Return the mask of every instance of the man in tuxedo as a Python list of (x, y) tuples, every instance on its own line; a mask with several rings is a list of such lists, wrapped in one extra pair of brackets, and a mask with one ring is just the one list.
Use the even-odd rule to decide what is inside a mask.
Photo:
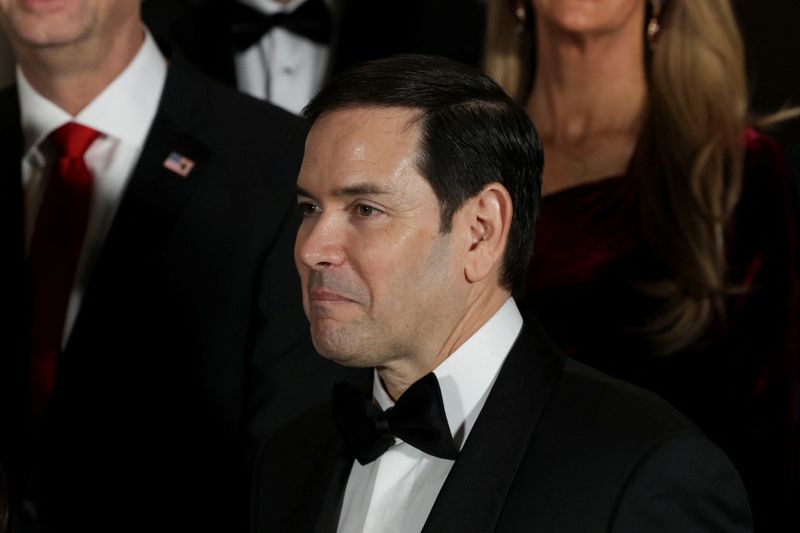
[(298, 182), (298, 202), (303, 218), (294, 249), (315, 348), (325, 357), (343, 365), (366, 369), (366, 394), (348, 385), (337, 385), (331, 403), (309, 411), (284, 426), (261, 452), (253, 499), (253, 531), (536, 532), (751, 531), (751, 521), (746, 494), (734, 466), (691, 423), (656, 396), (563, 357), (532, 318), (523, 319), (510, 295), (522, 278), (532, 247), (541, 186), (542, 147), (526, 114), (493, 81), (463, 65), (435, 57), (401, 56), (358, 66), (330, 82), (305, 110), (311, 126)]
[(0, 241), (3, 250), (0, 325), (0, 466), (9, 476), (13, 531), (244, 531), (254, 445), (294, 410), (318, 402), (336, 365), (325, 363), (311, 349), (291, 257), (296, 222), (293, 190), (305, 129), (293, 115), (207, 80), (176, 55), (167, 61), (140, 22), (140, 0), (0, 0), (0, 23), (9, 36), (18, 63), (17, 84), (0, 95)]
[(158, 39), (182, 51), (193, 63), (210, 76), (249, 94), (265, 99), (295, 113), (299, 113), (329, 75), (361, 61), (409, 52), (442, 55), (475, 65), (479, 62), (483, 41), (485, 2), (478, 0), (407, 0), (401, 3), (366, 0), (157, 0), (143, 3), (143, 18)]
[(195, 65), (208, 75), (253, 96), (265, 100), (297, 114), (319, 89), (328, 71), (332, 40), (334, 6), (330, 0), (159, 0), (143, 4), (143, 19), (151, 29), (157, 40), (180, 50)]

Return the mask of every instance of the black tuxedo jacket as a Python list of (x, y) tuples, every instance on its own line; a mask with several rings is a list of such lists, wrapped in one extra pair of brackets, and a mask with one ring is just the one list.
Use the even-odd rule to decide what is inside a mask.
[[(750, 532), (750, 513), (743, 485), (728, 458), (677, 412), (653, 394), (611, 378), (575, 361), (565, 360), (535, 323), (528, 322), (505, 362), (484, 407), (439, 494), (424, 527), (423, 533), (550, 532)], [(334, 431), (328, 407), (324, 406), (303, 415), (281, 430), (262, 451), (253, 491), (253, 532), (335, 532), (343, 493), (353, 460)]]
[[(69, 342), (58, 361), (57, 382), (38, 438), (31, 438), (24, 413), (31, 303), (25, 261), (20, 163), (23, 148), (15, 88), (0, 93), (0, 249), (3, 255), (0, 292), (0, 460), (10, 476), (15, 530), (74, 531), (234, 531), (245, 528), (253, 445), (296, 409), (322, 401), (306, 394), (318, 388), (326, 396), (329, 374), (339, 371), (312, 352), (292, 258), (294, 235), (294, 188), (305, 131), (298, 119), (272, 106), (238, 94), (205, 78), (179, 58), (173, 58), (157, 115), (97, 261)], [(163, 167), (163, 161), (173, 151), (196, 162), (186, 178)]]

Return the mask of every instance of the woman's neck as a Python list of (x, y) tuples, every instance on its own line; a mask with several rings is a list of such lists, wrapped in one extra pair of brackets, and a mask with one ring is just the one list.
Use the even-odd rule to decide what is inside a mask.
[(579, 35), (567, 33), (537, 20), (536, 79), (526, 107), (544, 142), (546, 158), (544, 193), (548, 194), (595, 179), (624, 173), (632, 156), (647, 106), (647, 85), (644, 62), (644, 47), (641, 24), (631, 25), (618, 31), (595, 35)]
[(527, 105), (528, 110), (543, 137), (561, 144), (574, 145), (593, 135), (614, 132), (637, 131), (646, 104), (647, 89), (641, 28), (634, 28), (636, 35), (626, 35), (627, 29), (617, 33), (594, 36), (577, 36), (564, 33), (539, 23), (535, 83)]

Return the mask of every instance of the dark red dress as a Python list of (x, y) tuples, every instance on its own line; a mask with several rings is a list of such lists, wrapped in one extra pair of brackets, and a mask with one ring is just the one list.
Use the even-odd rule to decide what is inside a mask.
[(567, 354), (615, 376), (655, 391), (687, 415), (729, 454), (748, 486), (758, 531), (779, 530), (778, 520), (796, 516), (800, 502), (793, 501), (792, 488), (797, 476), (796, 420), (798, 343), (797, 248), (788, 177), (780, 149), (774, 142), (749, 129), (745, 134), (746, 152), (743, 191), (728, 231), (728, 252), (731, 282), (745, 286), (747, 290), (728, 299), (728, 327), (711, 331), (702, 341), (668, 357), (655, 357), (653, 348), (639, 328), (655, 305), (634, 286), (634, 281), (657, 278), (663, 269), (643, 243), (637, 200), (637, 180), (631, 175), (612, 177), (554, 193), (543, 200), (537, 228), (535, 249), (521, 306), (535, 313), (553, 339)]

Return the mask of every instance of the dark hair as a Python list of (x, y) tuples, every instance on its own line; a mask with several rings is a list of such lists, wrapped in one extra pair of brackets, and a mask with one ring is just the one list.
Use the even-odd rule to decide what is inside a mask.
[(400, 107), (420, 110), (416, 121), (421, 133), (416, 166), (432, 187), (440, 203), (440, 231), (450, 232), (453, 216), (467, 200), (477, 195), (488, 183), (499, 182), (509, 191), (513, 205), (513, 215), (499, 283), (506, 288), (515, 289), (520, 285), (531, 254), (534, 240), (534, 225), (539, 206), (543, 153), (538, 135), (526, 113), (491, 79), (466, 65), (441, 57), (417, 55), (399, 55), (361, 64), (342, 73), (330, 80), (304, 110), (303, 115), (312, 124), (323, 113), (344, 108), (365, 107)]

